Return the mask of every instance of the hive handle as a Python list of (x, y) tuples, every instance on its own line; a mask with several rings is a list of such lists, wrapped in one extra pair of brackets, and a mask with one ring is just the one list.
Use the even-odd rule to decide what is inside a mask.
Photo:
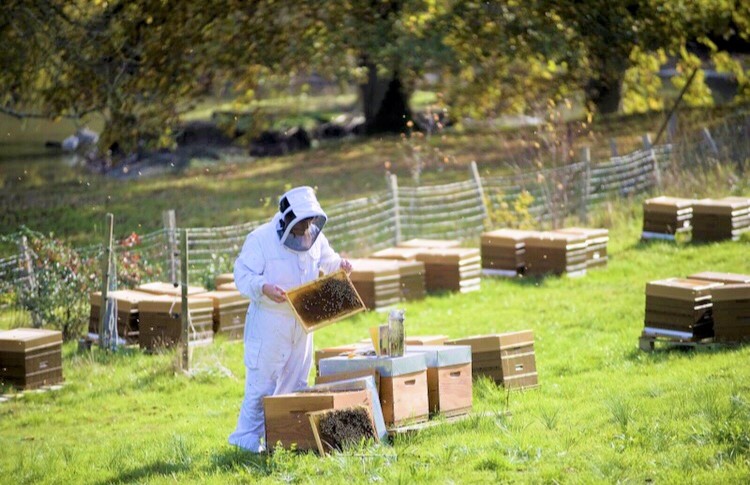
[(404, 381), (404, 385), (411, 386), (416, 384), (416, 379), (410, 379), (412, 380)]

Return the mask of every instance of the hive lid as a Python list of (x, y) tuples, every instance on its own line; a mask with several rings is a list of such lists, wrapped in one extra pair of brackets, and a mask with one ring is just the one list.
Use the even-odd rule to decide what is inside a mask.
[[(130, 312), (134, 312), (138, 310), (138, 305), (140, 301), (147, 299), (153, 296), (153, 294), (147, 292), (132, 290), (114, 290), (108, 292), (108, 298), (114, 298), (117, 303), (118, 311)], [(96, 306), (102, 306), (102, 296), (100, 291), (90, 293), (90, 304)]]
[(214, 308), (218, 308), (235, 303), (249, 303), (249, 299), (241, 295), (239, 291), (233, 290), (215, 290), (198, 295), (202, 298), (209, 298), (213, 300), (214, 304)]
[(531, 248), (538, 247), (542, 248), (546, 247), (551, 248), (556, 248), (569, 250), (582, 249), (586, 248), (587, 242), (586, 236), (579, 234), (572, 234), (556, 232), (543, 232), (526, 239), (526, 245), (527, 251)]
[(525, 239), (529, 237), (537, 234), (537, 231), (522, 230), (516, 229), (505, 228), (492, 231), (486, 232), (481, 235), (481, 245), (511, 247), (523, 247)]
[(399, 267), (396, 262), (384, 259), (366, 258), (361, 259), (351, 259), (352, 271), (349, 278), (354, 281), (373, 281), (385, 277), (393, 277), (397, 278), (400, 274)]
[(331, 324), (365, 310), (365, 305), (353, 284), (344, 271), (338, 271), (287, 291), (287, 302), (306, 332), (310, 332)]
[(456, 240), (421, 239), (419, 238), (415, 238), (397, 244), (397, 247), (408, 248), (442, 249), (443, 248), (455, 248), (460, 247), (460, 241)]
[(727, 273), (707, 271), (703, 272), (697, 273), (688, 276), (688, 279), (693, 279), (724, 283), (725, 284), (735, 284), (750, 283), (750, 275), (733, 273)]
[(714, 302), (750, 300), (750, 284), (729, 284), (711, 290), (712, 300)]
[(448, 338), (448, 336), (444, 335), (434, 335), (412, 336), (407, 335), (405, 338), (405, 344), (410, 345), (443, 345)]
[(736, 212), (746, 212), (745, 210), (750, 208), (750, 199), (745, 199), (729, 198), (727, 199), (702, 199), (696, 202), (693, 207), (694, 214), (714, 214), (729, 215)]
[(407, 345), (406, 351), (407, 355), (413, 353), (420, 353), (424, 354), (426, 366), (429, 368), (444, 367), (462, 364), (471, 363), (472, 359), (472, 348), (467, 345)]
[(216, 290), (223, 291), (238, 291), (238, 289), (235, 282), (228, 282), (230, 283), (225, 283), (217, 286)]
[[(141, 291), (156, 294), (181, 296), (181, 289), (179, 285), (176, 288), (172, 283), (160, 282), (153, 282), (140, 285), (136, 289)], [(188, 286), (188, 295), (192, 295), (200, 293), (204, 293), (207, 291), (205, 288), (196, 286)]]
[(655, 209), (658, 211), (659, 208), (668, 209), (670, 212), (679, 209), (686, 209), (692, 207), (695, 202), (695, 199), (690, 199), (666, 196), (660, 196), (654, 198), (648, 199), (644, 201), (644, 208), (651, 209)]
[(376, 356), (338, 356), (321, 359), (319, 363), (320, 374), (324, 376), (339, 373), (373, 369), (377, 370), (382, 377), (393, 377), (426, 370), (426, 363), (424, 354), (420, 353), (412, 353), (400, 357)]
[[(177, 314), (181, 313), (182, 305), (181, 297), (177, 297), (166, 295), (154, 295), (150, 298), (142, 300), (139, 304), (139, 312), (144, 313)], [(210, 309), (212, 312), (214, 304), (212, 298), (205, 298), (201, 296), (190, 296), (188, 299), (188, 306), (191, 311)]]
[(670, 278), (649, 282), (646, 286), (646, 296), (655, 296), (686, 301), (694, 301), (699, 298), (711, 296), (711, 289), (722, 286), (722, 283), (712, 282), (682, 278)]
[(588, 244), (599, 242), (607, 242), (609, 233), (607, 229), (603, 228), (594, 228), (572, 227), (568, 227), (554, 231), (557, 232), (567, 234), (577, 234), (584, 235), (590, 243)]
[(426, 249), (422, 250), (417, 254), (416, 259), (427, 264), (467, 264), (475, 261), (480, 262), (480, 254), (479, 249), (473, 248), (445, 248), (443, 249)]
[(53, 344), (62, 343), (62, 332), (53, 330), (30, 328), (17, 328), (12, 330), (0, 331), (0, 351), (18, 352), (22, 352), (36, 348)]
[(480, 335), (446, 341), (446, 345), (470, 345), (473, 353), (490, 351), (529, 345), (533, 344), (534, 338), (532, 329), (522, 331), (499, 334)]
[(419, 254), (420, 250), (416, 248), (409, 248), (393, 247), (378, 251), (372, 254), (370, 258), (385, 259), (408, 260), (415, 260), (417, 254)]
[(419, 261), (392, 260), (391, 260), (389, 260), (398, 266), (399, 270), (399, 274), (402, 276), (417, 275), (423, 275), (425, 272), (425, 266), (423, 262)]

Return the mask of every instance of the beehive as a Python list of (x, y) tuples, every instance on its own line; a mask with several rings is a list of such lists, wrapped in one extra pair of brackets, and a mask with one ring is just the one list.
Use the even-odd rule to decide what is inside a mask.
[(516, 276), (525, 272), (525, 258), (526, 248), (525, 239), (537, 232), (506, 228), (483, 233), (480, 240), (481, 246), (482, 269), (484, 274), (502, 276)]
[(223, 290), (217, 290), (201, 294), (200, 297), (205, 298), (210, 298), (213, 302), (213, 328), (214, 334), (219, 334), (226, 335), (228, 339), (233, 340), (243, 339), (245, 320), (250, 300), (239, 293), (239, 291)]
[(321, 376), (326, 376), (363, 371), (376, 370), (380, 377), (380, 402), (386, 425), (392, 427), (414, 422), (426, 421), (429, 414), (426, 367), (424, 355), (418, 354), (411, 354), (398, 357), (350, 356), (339, 356), (322, 359), (319, 363)]
[(711, 290), (723, 285), (719, 283), (681, 278), (670, 278), (651, 282), (646, 285), (645, 335), (651, 335), (689, 339), (700, 339), (713, 336), (712, 305)]
[(472, 407), (472, 356), (471, 347), (467, 346), (417, 345), (407, 347), (407, 353), (420, 353), (424, 355), (427, 368), (427, 379), (429, 408), (431, 413), (440, 413), (447, 416), (454, 416), (468, 413)]
[(218, 287), (224, 284), (230, 283), (234, 283), (234, 274), (232, 273), (224, 273), (217, 275), (214, 279), (214, 284), (217, 289), (218, 289)]
[(407, 248), (430, 249), (438, 249), (455, 248), (460, 247), (461, 243), (457, 240), (424, 239), (417, 238), (401, 242), (397, 244), (397, 247)]
[(0, 382), (6, 383), (22, 389), (30, 389), (58, 383), (63, 381), (62, 365), (62, 333), (58, 331), (29, 328), (20, 328), (0, 332)]
[[(117, 309), (117, 332), (119, 337), (125, 340), (126, 343), (138, 343), (139, 333), (139, 303), (143, 300), (152, 297), (153, 295), (145, 292), (130, 290), (117, 290), (108, 292), (108, 298), (112, 298), (116, 301)], [(95, 292), (90, 294), (90, 314), (88, 331), (93, 336), (99, 334), (100, 316), (100, 312), (102, 304), (102, 297), (101, 292)]]
[(586, 265), (587, 269), (606, 266), (608, 259), (607, 252), (607, 248), (609, 237), (607, 229), (601, 228), (568, 227), (555, 231), (566, 234), (582, 235), (586, 238), (587, 254)]
[(307, 413), (317, 411), (343, 409), (361, 405), (371, 409), (369, 394), (366, 389), (356, 391), (301, 393), (296, 393), (268, 396), (263, 399), (266, 438), (267, 446), (271, 449), (280, 443), (282, 447), (289, 448), (295, 446), (298, 451), (317, 450), (317, 445)]
[(394, 305), (399, 302), (401, 297), (400, 280), (400, 270), (397, 262), (380, 259), (351, 259), (352, 271), (349, 277), (365, 305), (369, 309), (379, 309)]
[(579, 234), (567, 234), (555, 232), (543, 232), (526, 238), (526, 274), (536, 276), (552, 273), (559, 275), (567, 272), (571, 276), (585, 274), (587, 267), (587, 237)]
[(711, 289), (714, 337), (717, 341), (728, 342), (743, 342), (750, 341), (750, 284), (731, 284)]
[(696, 202), (693, 206), (693, 240), (706, 242), (728, 240), (738, 240), (741, 234), (750, 229), (750, 198), (729, 197), (724, 199), (703, 199)]
[(287, 301), (304, 329), (308, 333), (365, 310), (365, 306), (352, 283), (344, 271), (339, 271), (287, 291)]
[[(154, 295), (150, 298), (142, 300), (139, 304), (140, 318), (139, 344), (143, 349), (152, 350), (162, 347), (172, 347), (179, 342), (182, 331), (182, 322), (181, 318), (182, 306), (181, 298), (165, 295)], [(191, 323), (188, 334), (189, 341), (194, 345), (208, 343), (213, 340), (213, 312), (214, 304), (212, 299), (195, 296), (190, 296), (188, 300), (188, 309), (190, 313)]]
[(412, 301), (424, 299), (426, 292), (426, 272), (424, 263), (417, 261), (390, 260), (396, 264), (399, 270), (400, 299), (404, 301)]
[[(176, 286), (171, 283), (161, 282), (153, 282), (139, 285), (136, 289), (139, 291), (160, 295), (181, 296), (181, 287), (178, 285)], [(204, 293), (207, 291), (205, 288), (197, 286), (188, 286), (188, 295), (195, 295), (200, 293)]]
[(538, 375), (536, 367), (534, 345), (534, 336), (531, 330), (500, 334), (480, 335), (446, 341), (446, 345), (467, 345), (471, 347), (472, 355), (472, 373), (474, 378), (487, 377), (508, 388), (519, 389), (535, 387), (538, 385)]
[(707, 271), (705, 272), (701, 272), (690, 275), (686, 278), (691, 279), (729, 284), (739, 284), (750, 283), (750, 275), (734, 273), (728, 273)]
[(448, 248), (444, 249), (421, 249), (415, 258), (425, 264), (426, 288), (428, 292), (447, 290), (464, 293), (479, 290), (481, 273), (481, 257), (478, 249), (470, 248)]
[(388, 259), (404, 261), (416, 261), (416, 257), (423, 248), (415, 248), (393, 247), (377, 251), (370, 256), (371, 258), (382, 259)]
[(372, 349), (372, 345), (368, 341), (364, 342), (348, 344), (338, 346), (322, 348), (315, 351), (314, 355), (314, 359), (316, 371), (316, 375), (319, 375), (319, 363), (320, 359), (341, 355), (352, 352), (359, 351), (363, 351), (367, 349)]
[(643, 238), (666, 236), (672, 236), (678, 233), (690, 231), (691, 227), (694, 199), (688, 199), (665, 196), (658, 197), (646, 200), (643, 204)]

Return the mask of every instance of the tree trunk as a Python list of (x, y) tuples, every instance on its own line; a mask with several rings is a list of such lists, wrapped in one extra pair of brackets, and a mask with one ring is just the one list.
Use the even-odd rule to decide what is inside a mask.
[(365, 129), (368, 134), (393, 133), (402, 133), (406, 131), (407, 122), (411, 120), (411, 114), (408, 103), (409, 96), (400, 79), (397, 71), (387, 78), (383, 78), (378, 75), (377, 68), (373, 63), (365, 62), (368, 72), (367, 82), (360, 86), (362, 96), (365, 119)]

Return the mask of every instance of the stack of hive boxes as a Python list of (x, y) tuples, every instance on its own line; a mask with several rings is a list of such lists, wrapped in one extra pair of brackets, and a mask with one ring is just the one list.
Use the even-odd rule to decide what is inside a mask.
[(224, 273), (216, 276), (214, 280), (215, 285), (215, 289), (224, 284), (231, 283), (235, 282), (233, 273)]
[(661, 196), (644, 201), (643, 206), (644, 217), (643, 226), (643, 239), (672, 237), (678, 233), (690, 231), (691, 226), (691, 222), (693, 215), (693, 205), (695, 201), (692, 199), (688, 199), (664, 196)]
[(529, 236), (526, 240), (526, 275), (536, 276), (551, 273), (558, 274), (567, 273), (572, 276), (582, 275), (586, 273), (588, 256), (587, 247), (587, 237), (580, 234), (568, 234), (556, 232), (544, 232)]
[(447, 248), (443, 249), (421, 249), (415, 258), (425, 264), (426, 288), (428, 292), (446, 290), (464, 293), (480, 290), (481, 264), (481, 257), (478, 249), (468, 248)]
[[(139, 302), (140, 323), (139, 342), (142, 349), (153, 350), (160, 347), (170, 347), (176, 345), (180, 340), (182, 329), (181, 315), (182, 311), (182, 302), (180, 297), (156, 294)], [(190, 314), (189, 340), (192, 345), (203, 345), (213, 341), (213, 318), (214, 304), (212, 299), (198, 296), (188, 296), (188, 310)]]
[[(128, 344), (134, 344), (138, 343), (139, 337), (139, 303), (143, 300), (151, 297), (152, 295), (146, 292), (130, 290), (118, 290), (108, 292), (108, 298), (113, 298), (117, 306), (117, 330), (118, 336)], [(94, 292), (90, 294), (90, 307), (89, 329), (90, 338), (98, 335), (100, 322), (100, 312), (102, 304), (102, 297), (101, 292)]]
[(0, 382), (6, 383), (22, 389), (30, 389), (62, 382), (62, 334), (58, 331), (28, 328), (20, 328), (6, 331), (0, 331)]
[(526, 239), (537, 232), (513, 229), (500, 229), (494, 231), (483, 233), (481, 237), (481, 253), (483, 273), (488, 275), (513, 276), (525, 273), (525, 267)]
[(226, 335), (228, 339), (233, 340), (243, 339), (245, 319), (250, 301), (249, 299), (242, 296), (239, 291), (227, 290), (217, 290), (200, 294), (200, 297), (213, 299), (213, 333)]
[(558, 232), (566, 234), (581, 235), (586, 237), (587, 251), (587, 269), (606, 266), (608, 260), (607, 251), (607, 246), (609, 238), (607, 229), (599, 228), (592, 228), (570, 227), (558, 230)]
[(467, 345), (471, 347), (472, 357), (472, 373), (474, 378), (485, 376), (506, 387), (518, 389), (534, 387), (538, 386), (538, 377), (535, 360), (534, 337), (531, 330), (501, 334), (483, 335), (445, 341), (447, 345)]
[(726, 342), (739, 342), (750, 341), (750, 284), (732, 284), (712, 289), (713, 319), (714, 337), (717, 341)]
[(393, 305), (399, 302), (401, 298), (400, 275), (399, 267), (396, 262), (380, 259), (351, 259), (352, 269), (349, 277), (365, 305), (369, 309), (382, 309)]
[(449, 346), (439, 345), (415, 345), (407, 346), (406, 353), (420, 353), (424, 355), (427, 368), (427, 380), (429, 409), (431, 413), (438, 413), (448, 416), (455, 416), (468, 413), (472, 407), (472, 356), (471, 347), (454, 345)]
[(658, 336), (689, 340), (698, 340), (713, 336), (712, 303), (712, 290), (723, 285), (721, 283), (682, 278), (671, 278), (650, 282), (646, 285), (646, 299), (644, 336)]
[(696, 202), (693, 206), (693, 241), (705, 241), (738, 240), (741, 234), (750, 229), (750, 198), (728, 197), (723, 199), (703, 199)]
[(424, 263), (417, 261), (412, 261), (390, 260), (396, 264), (399, 269), (399, 275), (400, 297), (402, 301), (413, 301), (425, 298), (426, 290), (425, 274), (426, 274)]

